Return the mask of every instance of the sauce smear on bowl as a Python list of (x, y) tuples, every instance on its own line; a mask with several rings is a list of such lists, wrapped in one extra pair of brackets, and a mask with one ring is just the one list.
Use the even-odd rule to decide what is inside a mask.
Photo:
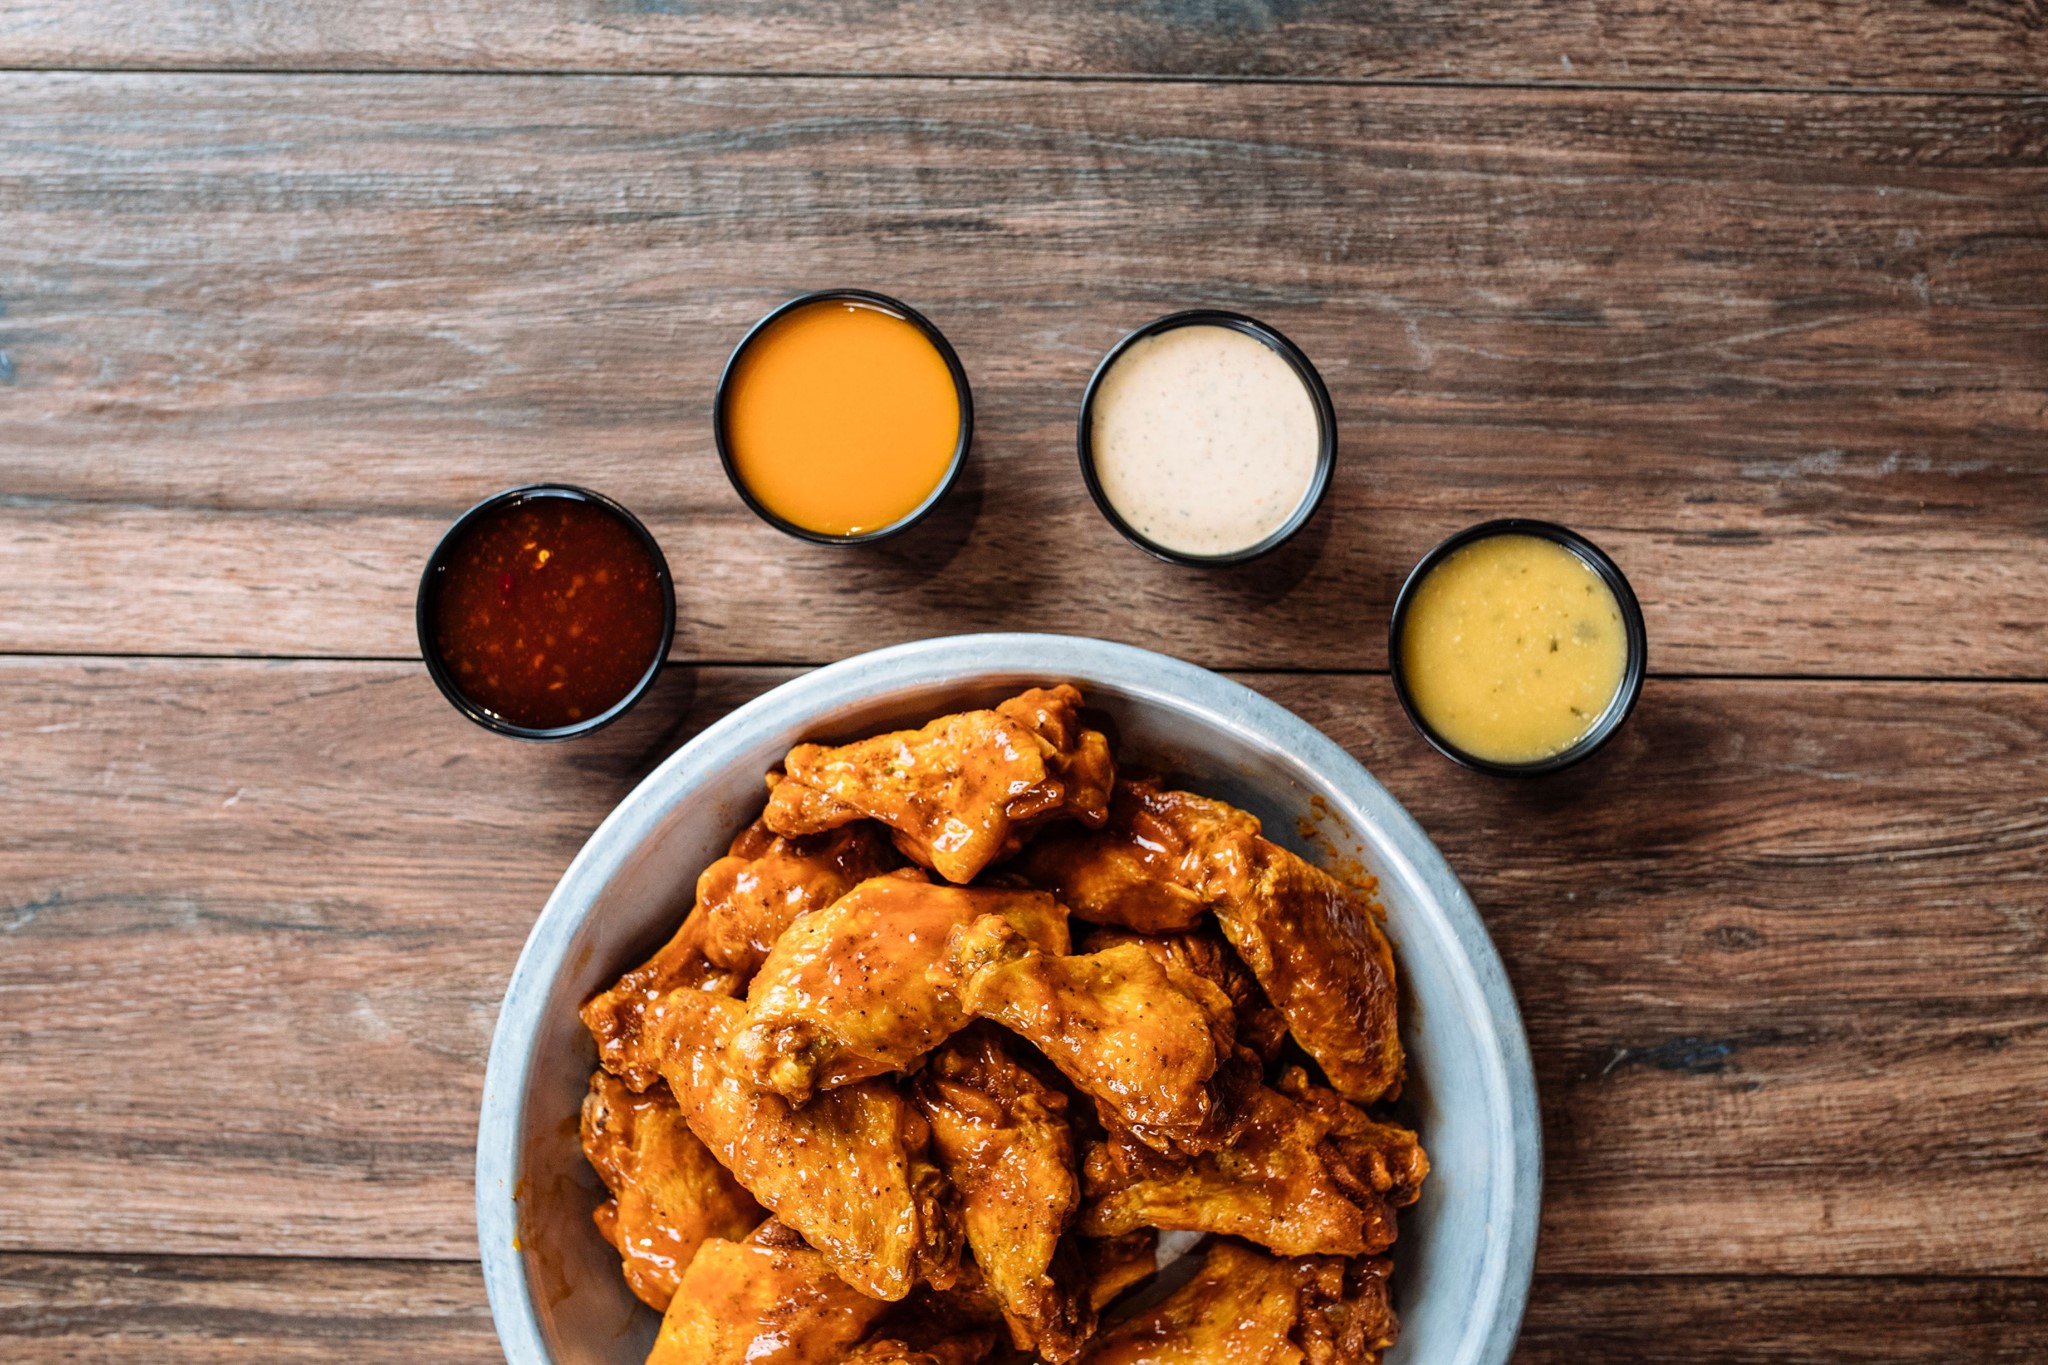
[(1599, 573), (1565, 546), (1540, 536), (1506, 533), (1484, 537), (1456, 550), (1427, 573), (1416, 591), (1400, 632), (1401, 665), (1410, 698), (1426, 724), (1443, 740), (1477, 759), (1504, 764), (1533, 763), (1561, 754), (1594, 729), (1621, 690), (1628, 667), (1628, 635), (1618, 598)]
[(914, 514), (947, 477), (959, 445), (963, 416), (954, 374), (935, 343), (915, 323), (878, 305), (851, 298), (825, 298), (797, 306), (752, 334), (735, 358), (720, 402), (726, 449), (736, 479), (761, 507), (790, 525), (824, 536), (857, 536), (885, 529)]
[(1171, 328), (1133, 342), (1111, 364), (1093, 397), (1090, 439), (1092, 466), (1103, 495), (1134, 532), (1159, 547), (1188, 556), (1219, 556), (1244, 551), (1263, 542), (1291, 520), (1313, 488), (1323, 447), (1317, 408), (1305, 381), (1285, 357), (1264, 342), (1232, 327), (1195, 323)]
[(657, 663), (668, 626), (662, 569), (637, 532), (602, 504), (577, 498), (544, 495), (518, 499), (484, 513), (445, 551), (433, 601), (433, 639), (442, 664), (454, 686), (469, 700), (512, 725), (539, 730), (567, 728), (604, 713), (631, 694)]

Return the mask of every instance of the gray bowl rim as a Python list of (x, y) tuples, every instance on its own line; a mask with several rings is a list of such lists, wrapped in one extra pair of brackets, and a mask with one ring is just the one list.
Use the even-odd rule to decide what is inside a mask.
[(1378, 829), (1393, 852), (1373, 869), (1384, 881), (1395, 875), (1425, 890), (1420, 911), (1448, 929), (1468, 968), (1461, 1007), (1479, 1034), (1493, 1038), (1484, 1078), (1495, 1119), (1489, 1156), (1509, 1174), (1494, 1184), (1488, 1225), (1505, 1232), (1491, 1241), (1481, 1283), (1472, 1286), (1469, 1325), (1454, 1351), (1430, 1357), (1443, 1365), (1505, 1365), (1517, 1339), (1533, 1276), (1542, 1181), (1540, 1122), (1535, 1079), (1523, 1024), (1500, 957), (1472, 900), (1419, 824), (1356, 759), (1308, 723), (1251, 689), (1194, 664), (1136, 647), (1073, 635), (991, 633), (942, 637), (886, 647), (815, 669), (733, 710), (673, 753), (616, 806), (575, 857), (541, 911), (510, 977), (490, 1048), (478, 1127), (476, 1210), (480, 1258), (496, 1330), (511, 1365), (552, 1365), (516, 1240), (523, 1112), (542, 1010), (576, 932), (599, 896), (652, 828), (697, 786), (690, 774), (716, 772), (762, 731), (796, 727), (866, 692), (949, 684), (984, 674), (1033, 674), (1048, 678), (1093, 679), (1246, 735), (1313, 772), (1361, 824)]

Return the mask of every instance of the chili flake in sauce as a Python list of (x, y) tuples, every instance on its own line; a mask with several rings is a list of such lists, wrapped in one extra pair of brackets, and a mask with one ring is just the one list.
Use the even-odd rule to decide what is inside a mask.
[(513, 725), (534, 729), (561, 729), (602, 714), (631, 694), (657, 660), (668, 620), (660, 567), (636, 531), (601, 504), (568, 497), (539, 496), (511, 502), (478, 518), (445, 553), (434, 603), (434, 641), (449, 679), (468, 699)]

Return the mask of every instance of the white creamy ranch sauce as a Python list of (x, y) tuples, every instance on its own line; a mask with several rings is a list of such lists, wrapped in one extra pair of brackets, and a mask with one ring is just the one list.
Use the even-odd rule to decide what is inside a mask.
[(1095, 392), (1091, 431), (1095, 473), (1106, 497), (1132, 529), (1166, 549), (1193, 555), (1221, 555), (1253, 546), (1279, 529), (1300, 506), (1314, 479), (1321, 444), (1316, 409), (1304, 381), (1284, 357), (1253, 336), (1218, 324), (1181, 326), (1138, 341), (1120, 355)]

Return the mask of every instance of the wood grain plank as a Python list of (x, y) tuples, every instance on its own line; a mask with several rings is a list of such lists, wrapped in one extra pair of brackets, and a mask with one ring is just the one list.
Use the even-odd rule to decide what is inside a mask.
[(457, 1365), (497, 1365), (505, 1359), (494, 1334), (479, 1267), (469, 1263), (301, 1260), (242, 1257), (60, 1257), (0, 1255), (0, 1352), (14, 1365), (119, 1365), (237, 1365), (241, 1362), (326, 1362)]
[[(1544, 1101), (1548, 1171), (1541, 1263), (1551, 1273), (2043, 1273), (2048, 1095), (2048, 687), (1656, 680), (1617, 746), (1571, 774), (1539, 784), (1498, 783), (1450, 768), (1406, 730), (1383, 678), (1257, 675), (1248, 680), (1323, 728), (1380, 775), (1434, 833), (1487, 916), (1527, 1015)], [(416, 665), (367, 663), (73, 662), (0, 659), (8, 782), (0, 785), (0, 1138), (0, 1246), (19, 1249), (473, 1257), (470, 1178), (475, 1106), (496, 1003), (531, 918), (584, 835), (635, 780), (698, 726), (787, 674), (769, 670), (679, 667), (627, 722), (576, 747), (525, 747), (477, 732), (446, 708)]]
[[(0, 1340), (14, 1365), (199, 1365), (291, 1361), (492, 1363), (501, 1359), (477, 1267), (472, 1263), (304, 1260), (240, 1257), (69, 1257), (0, 1255)], [(1516, 1359), (1519, 1365), (1691, 1365), (1703, 1359), (1735, 1365), (1833, 1365), (1936, 1360), (2028, 1365), (2048, 1353), (2048, 1294), (2040, 1281), (2000, 1279), (1747, 1279), (1538, 1276)]]
[(1382, 0), (1366, 8), (1331, 0), (1112, 3), (1106, 0), (1045, 6), (906, 0), (881, 7), (840, 0), (779, 4), (764, 0), (450, 0), (427, 9), (397, 0), (243, 0), (227, 12), (202, 0), (116, 0), (86, 9), (57, 0), (14, 0), (0, 29), (0, 54), (9, 65), (334, 69), (698, 71), (1205, 75), (1528, 82), (1710, 83), (2039, 89), (2047, 62), (2041, 14), (2033, 5), (1990, 0), (1948, 5), (1934, 0), (1728, 0), (1709, 8), (1666, 0), (1632, 4), (1577, 0), (1533, 6), (1506, 0)]
[[(1426, 91), (1303, 86), (862, 80), (14, 76), (0, 80), (0, 649), (405, 657), (417, 565), (456, 511), (513, 481), (566, 477), (614, 493), (650, 519), (683, 585), (679, 658), (813, 662), (932, 632), (1029, 624), (1150, 644), (1215, 666), (1369, 668), (1384, 664), (1383, 620), (1401, 575), (1436, 538), (1489, 514), (1539, 513), (1579, 526), (1618, 556), (1647, 603), (1656, 668), (1686, 673), (2039, 676), (2048, 653), (2048, 99)], [(1317, 359), (1336, 396), (1345, 448), (1327, 510), (1281, 555), (1232, 573), (1154, 563), (1120, 541), (1091, 506), (1073, 466), (1073, 410), (1093, 361), (1130, 325), (1195, 302), (1243, 306), (1284, 328)], [(845, 281), (897, 292), (952, 335), (977, 386), (978, 446), (962, 486), (930, 524), (865, 552), (802, 546), (754, 521), (724, 482), (711, 448), (707, 404), (724, 355), (752, 319), (790, 292)]]
[(2048, 1355), (2048, 1296), (2040, 1282), (2023, 1280), (1786, 1278), (1686, 1279), (1538, 1277), (1515, 1362), (1519, 1365), (1571, 1365), (1591, 1361), (1631, 1362), (1635, 1365), (1690, 1365), (1707, 1359), (1727, 1365), (1846, 1365), (1894, 1361), (1969, 1361), (1987, 1365), (2020, 1365)]

